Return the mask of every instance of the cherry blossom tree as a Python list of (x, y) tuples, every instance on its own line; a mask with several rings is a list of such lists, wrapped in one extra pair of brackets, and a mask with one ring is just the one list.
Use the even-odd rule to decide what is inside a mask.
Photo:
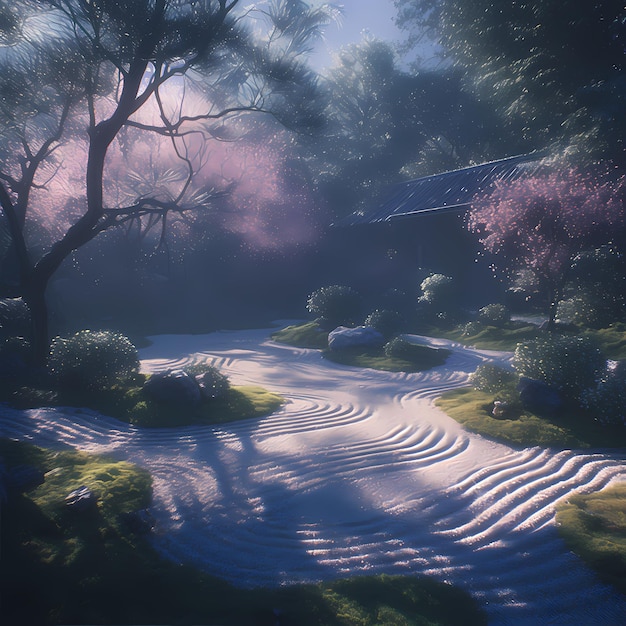
[(532, 273), (548, 297), (549, 326), (553, 326), (558, 304), (562, 296), (573, 257), (583, 251), (599, 245), (623, 242), (626, 225), (624, 202), (626, 187), (626, 177), (592, 176), (573, 169), (564, 170), (523, 178), (510, 182), (503, 180), (496, 182), (489, 192), (478, 195), (474, 200), (467, 219), (468, 229), (478, 234), (486, 251), (495, 255), (500, 267), (509, 278), (524, 270)]
[[(229, 123), (242, 114), (269, 113), (291, 128), (311, 128), (318, 120), (315, 77), (303, 60), (330, 13), (326, 5), (312, 7), (302, 0), (267, 0), (254, 5), (232, 0), (0, 0), (0, 196), (2, 226), (10, 236), (10, 250), (18, 270), (9, 295), (21, 296), (29, 307), (32, 321), (31, 339), (35, 363), (43, 363), (48, 349), (48, 324), (45, 294), (49, 281), (67, 257), (106, 229), (133, 224), (150, 232), (158, 225), (164, 234), (170, 219), (196, 209), (210, 209), (227, 188), (218, 189), (205, 177), (196, 178), (211, 156), (202, 143), (208, 138), (232, 138)], [(142, 169), (141, 177), (125, 187), (118, 181), (120, 155), (129, 160), (141, 136), (157, 136), (162, 140)], [(52, 219), (58, 231), (39, 254), (29, 240), (29, 222), (42, 218), (41, 212), (64, 217), (66, 221)], [(57, 194), (64, 179), (69, 188), (65, 196)], [(67, 169), (71, 160), (80, 162), (72, 175)]]

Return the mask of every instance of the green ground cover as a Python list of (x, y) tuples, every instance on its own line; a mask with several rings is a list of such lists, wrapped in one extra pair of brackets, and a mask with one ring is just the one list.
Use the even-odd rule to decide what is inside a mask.
[[(44, 484), (25, 495), (14, 495), (3, 507), (0, 544), (2, 550), (0, 622), (8, 624), (204, 624), (274, 626), (279, 610), (281, 626), (371, 626), (383, 624), (473, 625), (486, 624), (486, 617), (469, 595), (451, 586), (427, 578), (390, 576), (362, 577), (314, 585), (298, 585), (272, 589), (241, 590), (189, 567), (163, 560), (152, 549), (145, 536), (131, 533), (119, 515), (148, 505), (152, 485), (148, 473), (130, 464), (70, 450), (57, 452), (7, 440), (0, 440), (0, 457), (6, 467), (23, 464), (36, 465), (48, 473)], [(62, 501), (67, 493), (85, 483), (101, 495), (97, 508), (82, 515), (67, 510)]]
[(557, 525), (568, 546), (598, 572), (604, 580), (616, 586), (622, 593), (626, 593), (626, 484), (622, 483), (596, 493), (573, 495), (557, 509)]
[(524, 411), (517, 417), (510, 419), (495, 419), (491, 414), (494, 399), (494, 395), (468, 388), (461, 388), (446, 392), (435, 401), (436, 405), (451, 417), (471, 431), (496, 440), (520, 447), (538, 446), (562, 448), (615, 447), (626, 446), (626, 429), (617, 426), (613, 427), (600, 425), (589, 416), (578, 412), (566, 412), (562, 417), (549, 419)]

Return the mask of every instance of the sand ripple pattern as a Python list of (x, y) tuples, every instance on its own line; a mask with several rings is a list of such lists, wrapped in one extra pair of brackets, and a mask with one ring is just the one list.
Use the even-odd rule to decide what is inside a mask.
[(86, 410), (50, 409), (19, 411), (0, 406), (0, 434), (52, 446), (72, 446), (129, 460), (150, 469), (154, 479), (155, 548), (176, 561), (188, 561), (239, 586), (255, 587), (374, 573), (428, 574), (466, 588), (483, 603), (493, 624), (621, 624), (626, 613), (625, 599), (599, 581), (561, 542), (554, 525), (555, 504), (575, 492), (591, 492), (626, 477), (623, 454), (599, 451), (585, 453), (531, 448), (516, 450), (469, 434), (433, 406), (432, 400), (446, 390), (461, 386), (479, 363), (490, 360), (506, 362), (510, 355), (471, 350), (455, 345), (447, 365), (421, 374), (389, 373), (340, 366), (323, 360), (317, 352), (284, 347), (267, 340), (267, 331), (244, 331), (196, 337), (159, 337), (142, 354), (144, 370), (153, 371), (206, 361), (219, 365), (235, 384), (259, 384), (285, 395), (286, 406), (269, 417), (222, 426), (173, 429), (138, 429)]

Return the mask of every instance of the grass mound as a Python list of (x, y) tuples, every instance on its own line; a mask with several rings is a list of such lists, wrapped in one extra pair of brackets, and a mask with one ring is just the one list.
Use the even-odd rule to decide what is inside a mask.
[[(150, 498), (150, 477), (145, 471), (126, 463), (72, 451), (56, 452), (13, 441), (0, 440), (0, 458), (6, 467), (25, 464), (34, 465), (48, 473), (45, 483), (27, 495), (12, 496), (4, 505), (0, 539), (2, 551), (0, 623), (15, 624), (184, 624), (190, 623), (262, 626), (273, 626), (279, 617), (281, 626), (372, 626), (376, 624), (425, 624), (460, 625), (487, 624), (484, 614), (467, 594), (451, 586), (421, 577), (362, 577), (315, 585), (288, 586), (277, 589), (240, 590), (192, 568), (160, 559), (143, 536), (131, 533), (120, 521), (120, 514), (147, 506)], [(101, 493), (98, 508), (86, 515), (73, 515), (63, 507), (63, 497), (80, 484), (86, 484)]]
[(299, 348), (322, 349), (326, 348), (328, 344), (328, 333), (320, 329), (316, 322), (310, 322), (305, 324), (288, 326), (286, 328), (276, 332), (271, 335), (272, 340)]
[(589, 416), (572, 413), (559, 418), (547, 419), (525, 411), (515, 419), (495, 419), (491, 414), (494, 396), (490, 394), (468, 388), (461, 388), (446, 392), (434, 403), (451, 417), (471, 431), (502, 442), (521, 447), (536, 446), (563, 448), (621, 447), (626, 445), (626, 434), (623, 428), (604, 426), (592, 421)]
[(324, 352), (324, 357), (329, 360), (338, 363), (351, 366), (369, 368), (395, 372), (414, 372), (427, 370), (444, 364), (450, 352), (446, 350), (431, 348), (427, 346), (420, 346), (414, 345), (410, 357), (402, 358), (387, 355), (382, 348), (367, 349), (360, 347), (332, 351), (328, 350)]
[(622, 483), (593, 494), (575, 495), (557, 508), (557, 522), (560, 534), (563, 536), (569, 547), (597, 571), (604, 580), (616, 586), (622, 593), (626, 593), (626, 484)]

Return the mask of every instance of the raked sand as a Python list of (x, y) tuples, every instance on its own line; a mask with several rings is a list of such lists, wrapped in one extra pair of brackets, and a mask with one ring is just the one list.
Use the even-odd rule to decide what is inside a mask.
[(428, 574), (463, 587), (479, 599), (493, 624), (625, 625), (626, 599), (600, 581), (562, 544), (555, 527), (555, 504), (573, 492), (591, 492), (626, 478), (624, 453), (560, 451), (532, 448), (516, 450), (469, 433), (432, 404), (443, 391), (465, 384), (468, 375), (480, 362), (506, 360), (509, 355), (452, 345), (453, 354), (445, 365), (423, 373), (392, 373), (341, 366), (324, 360), (317, 351), (293, 348), (272, 342), (266, 329), (195, 336), (158, 336), (141, 354), (143, 371), (156, 371), (206, 359), (216, 364), (237, 384), (257, 384), (284, 395), (287, 405), (268, 417), (221, 426), (172, 429), (139, 429), (86, 410), (50, 409), (19, 411), (0, 406), (0, 435), (52, 446), (64, 444), (134, 462), (148, 469), (154, 477), (155, 547), (170, 558), (192, 563), (241, 587), (271, 586), (365, 574)]

